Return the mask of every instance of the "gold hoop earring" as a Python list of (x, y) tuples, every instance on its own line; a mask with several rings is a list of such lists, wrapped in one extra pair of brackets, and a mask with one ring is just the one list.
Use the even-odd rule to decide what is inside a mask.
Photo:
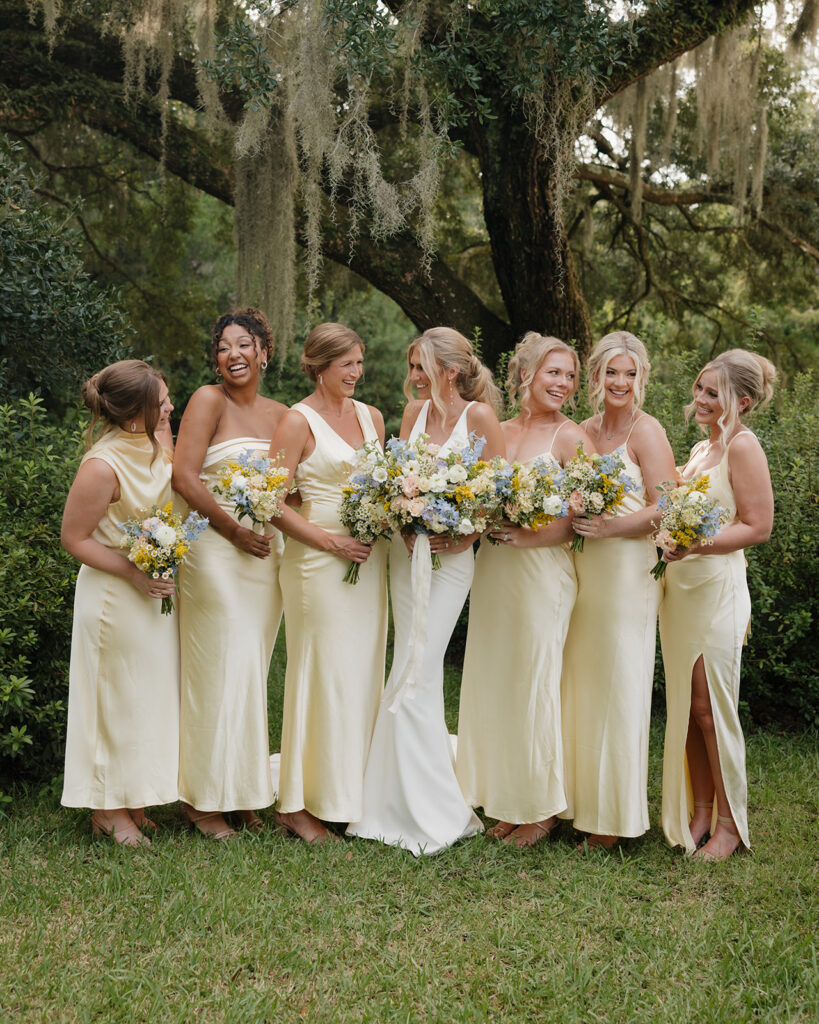
[(135, 422), (132, 421), (130, 427), (130, 432), (135, 433), (136, 431), (136, 426)]

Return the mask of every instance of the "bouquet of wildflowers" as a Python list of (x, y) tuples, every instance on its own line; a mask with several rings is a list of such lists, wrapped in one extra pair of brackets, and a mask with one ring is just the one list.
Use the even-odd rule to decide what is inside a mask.
[[(559, 489), (560, 496), (567, 502), (568, 510), (578, 515), (599, 515), (611, 511), (619, 505), (627, 492), (635, 489), (634, 481), (625, 472), (625, 465), (617, 451), (605, 455), (597, 454), (589, 455), (584, 452), (582, 441), (578, 446), (576, 455), (567, 463)], [(575, 535), (571, 546), (573, 551), (583, 552), (584, 536)]]
[(275, 460), (262, 456), (254, 456), (253, 451), (247, 448), (236, 460), (226, 461), (219, 469), (219, 480), (212, 487), (213, 492), (232, 501), (239, 520), (247, 516), (255, 523), (264, 523), (280, 515), (285, 499), (292, 488), (288, 484), (289, 471), (281, 463), (281, 455)]
[[(128, 520), (117, 525), (124, 535), (120, 545), (128, 550), (128, 559), (139, 569), (153, 578), (168, 580), (174, 578), (179, 566), (183, 563), (191, 544), (208, 525), (208, 519), (191, 510), (185, 519), (173, 511), (172, 501), (161, 508), (140, 509), (140, 514), (144, 518)], [(162, 597), (161, 612), (168, 615), (174, 608), (173, 597)]]
[[(352, 536), (363, 543), (372, 544), (380, 537), (390, 537), (396, 527), (395, 521), (390, 512), (390, 478), (387, 460), (377, 441), (368, 441), (355, 452), (351, 476), (342, 489), (342, 498), (339, 514), (340, 520), (349, 530)], [(351, 562), (343, 579), (352, 585), (358, 582), (360, 566), (357, 562)]]
[(536, 531), (559, 518), (565, 517), (568, 513), (568, 504), (559, 491), (563, 471), (553, 462), (540, 457), (529, 463), (504, 463), (495, 475), (495, 488), (502, 500), (501, 511), (504, 519), (518, 526), (528, 527)]
[[(659, 486), (663, 493), (658, 502), (658, 508), (661, 514), (658, 532), (654, 539), (657, 546), (668, 552), (690, 548), (695, 542), (708, 543), (727, 520), (727, 510), (717, 504), (716, 500), (707, 494), (709, 478), (706, 474), (683, 482), (679, 485), (667, 482)], [(665, 574), (667, 562), (660, 558), (650, 572), (655, 579), (659, 579)]]
[[(440, 447), (430, 441), (427, 435), (421, 435), (412, 442), (392, 438), (387, 444), (386, 465), (389, 481), (389, 509), (397, 529), (410, 528), (417, 533), (444, 534), (458, 540), (469, 534), (484, 532), (499, 515), (502, 501), (495, 484), (495, 478), (504, 461), (498, 457), (489, 462), (479, 458), (486, 441), (473, 432), (463, 449), (443, 456), (439, 454)], [(432, 559), (433, 568), (440, 568), (440, 558), (434, 553)]]

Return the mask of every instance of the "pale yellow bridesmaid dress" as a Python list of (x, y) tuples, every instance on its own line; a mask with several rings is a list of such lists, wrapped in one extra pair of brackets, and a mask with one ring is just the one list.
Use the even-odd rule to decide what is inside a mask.
[[(179, 652), (176, 614), (162, 615), (160, 601), (146, 596), (124, 579), (82, 564), (76, 583), (70, 667), (64, 786), (61, 801), (64, 806), (111, 810), (123, 807), (136, 808), (172, 802), (177, 799), (179, 707)], [(111, 504), (92, 535), (95, 540), (127, 557), (118, 523), (141, 516), (141, 508), (164, 505), (171, 500), (172, 451), (160, 448), (155, 458), (148, 436), (111, 428), (86, 454), (82, 462), (98, 458), (114, 469), (120, 489), (120, 498)]]
[[(561, 724), (560, 682), (563, 651), (577, 588), (574, 565), (568, 544), (533, 548), (496, 547), (483, 540), (478, 551), (470, 601), (469, 621), (460, 699), (456, 772), (467, 804), (483, 807), (488, 816), (517, 824), (542, 821), (566, 809)], [(549, 450), (540, 457), (551, 461), (554, 438)]]
[[(277, 576), (284, 543), (279, 530), (243, 518), (242, 525), (272, 535), (270, 556), (263, 560), (241, 550), (214, 529), (208, 529), (197, 539), (179, 573), (181, 657), (181, 689), (179, 797), (201, 812), (264, 808), (275, 800), (270, 773), (267, 704), (267, 681), (270, 662), (282, 614), (282, 600)], [(210, 491), (223, 463), (250, 451), (255, 455), (267, 456), (270, 442), (264, 438), (238, 437), (208, 447), (199, 478)], [(221, 508), (236, 519), (232, 501), (213, 495)]]
[[(750, 620), (750, 599), (747, 586), (744, 551), (739, 549), (728, 554), (694, 554), (668, 565), (665, 576), (665, 595), (660, 614), (660, 630), (666, 685), (667, 721), (665, 739), (662, 808), (662, 826), (669, 845), (681, 845), (691, 854), (695, 849), (689, 826), (694, 807), (685, 749), (689, 721), (692, 671), (698, 657), (703, 656), (718, 746), (721, 772), (731, 812), (743, 844), (749, 846), (744, 739), (738, 715), (741, 653)], [(708, 470), (710, 495), (728, 512), (729, 524), (736, 521), (736, 503), (728, 473), (728, 453), (730, 441), (718, 466)], [(692, 456), (707, 442), (701, 442), (692, 451)]]
[[(578, 590), (564, 652), (562, 684), (562, 711), (567, 809), (559, 816), (573, 820), (576, 828), (584, 832), (623, 837), (638, 837), (650, 827), (647, 800), (648, 749), (658, 606), (661, 598), (661, 586), (649, 573), (656, 560), (656, 549), (650, 536), (631, 538), (585, 539), (584, 551), (574, 554)], [(641, 470), (628, 454), (627, 443), (617, 450), (623, 459), (626, 473), (636, 484), (613, 514), (621, 516), (640, 511), (648, 505)]]
[[(361, 569), (357, 585), (342, 581), (348, 564), (343, 559), (288, 538), (279, 575), (283, 594), (287, 650), (278, 808), (283, 814), (305, 809), (325, 821), (349, 822), (361, 818), (364, 770), (383, 688), (387, 622), (386, 543), (378, 541)], [(312, 454), (298, 465), (294, 479), (302, 500), (299, 514), (326, 531), (337, 534), (349, 533), (339, 520), (340, 492), (350, 473), (354, 449), (311, 407), (299, 402), (293, 408), (307, 419), (316, 444)], [(377, 440), (377, 434), (366, 404), (353, 403), (365, 440)]]

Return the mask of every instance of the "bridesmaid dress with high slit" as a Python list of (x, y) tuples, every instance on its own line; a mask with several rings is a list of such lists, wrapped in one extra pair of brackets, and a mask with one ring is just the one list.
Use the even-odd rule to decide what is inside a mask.
[[(546, 547), (514, 548), (482, 542), (476, 559), (460, 700), (456, 773), (468, 804), (483, 807), (486, 815), (516, 824), (540, 822), (566, 809), (562, 744), (560, 686), (563, 651), (577, 588), (574, 565), (568, 543)], [(559, 467), (552, 453), (559, 426), (548, 450), (539, 456)]]
[[(207, 529), (193, 546), (179, 573), (182, 689), (181, 693), (179, 797), (201, 812), (264, 808), (275, 799), (270, 775), (267, 707), (267, 674), (283, 610), (277, 575), (283, 547), (280, 531), (245, 518), (241, 523), (258, 533), (272, 534), (270, 556), (263, 560), (241, 550), (214, 529)], [(209, 490), (218, 479), (221, 465), (248, 450), (256, 456), (268, 454), (269, 440), (241, 436), (208, 447), (199, 477)], [(236, 519), (231, 500), (214, 494), (221, 508)]]
[[(574, 555), (578, 589), (564, 652), (562, 683), (562, 707), (565, 777), (568, 806), (559, 816), (574, 820), (575, 828), (587, 833), (636, 838), (650, 827), (647, 799), (648, 752), (658, 606), (661, 598), (661, 586), (649, 573), (656, 560), (656, 549), (650, 535), (631, 538), (586, 538), (583, 551)], [(613, 515), (624, 516), (644, 509), (647, 503), (642, 471), (628, 454), (628, 439), (617, 451), (635, 485)]]
[[(413, 607), (412, 566), (402, 536), (392, 539), (390, 554), (390, 584), (395, 631), (393, 664), (378, 714), (364, 780), (363, 812), (350, 823), (347, 833), (404, 848), (416, 855), (437, 853), (461, 838), (475, 834), (483, 827), (463, 797), (455, 775), (453, 755), (445, 721), (443, 689), (443, 660), (449, 640), (469, 591), (475, 566), (471, 547), (457, 553), (440, 555), (441, 567), (432, 571), (422, 655), (417, 677), (408, 688), (409, 674), (413, 672)], [(467, 418), (469, 403), (440, 450), (442, 454), (465, 447), (469, 441)], [(410, 441), (425, 432), (429, 401), (425, 402), (410, 433)]]
[[(278, 810), (284, 814), (306, 809), (321, 820), (346, 823), (361, 816), (364, 769), (383, 685), (387, 625), (386, 544), (378, 540), (360, 571), (358, 582), (354, 586), (342, 580), (349, 563), (337, 556), (287, 538), (280, 574), (284, 605), (287, 658), (283, 714)], [(352, 470), (353, 449), (316, 411), (302, 402), (292, 407), (307, 419), (315, 442), (314, 451), (298, 465), (293, 478), (302, 500), (301, 516), (332, 534), (349, 534), (338, 517), (342, 489)], [(355, 401), (355, 409), (365, 441), (378, 439), (367, 405)]]
[[(662, 802), (662, 826), (669, 845), (681, 845), (691, 854), (695, 849), (689, 826), (694, 807), (685, 749), (689, 723), (693, 665), (703, 657), (717, 740), (721, 773), (732, 815), (743, 844), (749, 846), (744, 739), (738, 715), (741, 654), (750, 621), (750, 599), (747, 585), (744, 550), (738, 550), (725, 554), (693, 554), (668, 565), (665, 575), (665, 595), (660, 615), (660, 633), (666, 683), (667, 721), (665, 739)], [(728, 473), (728, 454), (731, 438), (718, 465), (706, 471), (709, 478), (708, 493), (728, 512), (728, 525), (736, 521), (736, 503)], [(691, 450), (692, 459), (707, 442), (701, 442)]]
[[(165, 804), (177, 800), (179, 713), (179, 638), (176, 612), (163, 616), (160, 601), (145, 595), (124, 578), (82, 564), (76, 582), (70, 666), (64, 785), (61, 801), (64, 806), (108, 810)], [(143, 517), (145, 507), (163, 506), (171, 500), (172, 450), (162, 448), (155, 454), (146, 433), (133, 434), (115, 427), (106, 432), (85, 455), (83, 463), (96, 458), (109, 465), (117, 477), (120, 498), (110, 504), (91, 537), (126, 558), (119, 522)]]

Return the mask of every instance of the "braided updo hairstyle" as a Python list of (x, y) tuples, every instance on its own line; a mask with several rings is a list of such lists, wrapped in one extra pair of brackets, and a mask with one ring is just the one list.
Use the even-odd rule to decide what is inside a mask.
[[(722, 353), (705, 365), (697, 376), (692, 392), (696, 395), (696, 385), (704, 373), (710, 370), (716, 372), (718, 384), (718, 399), (723, 410), (719, 423), (722, 433), (727, 437), (732, 433), (741, 418), (757, 408), (763, 408), (771, 399), (777, 372), (773, 363), (761, 355), (741, 349), (731, 349)], [(696, 401), (692, 401), (685, 409), (686, 418), (690, 418), (696, 409)], [(748, 403), (740, 410), (740, 404), (743, 399), (748, 399)]]
[[(427, 330), (409, 346), (407, 357), (409, 363), (413, 351), (430, 381), (431, 402), (444, 420), (446, 415), (446, 406), (441, 396), (442, 371), (452, 368), (458, 370), (454, 383), (461, 397), (468, 401), (485, 402), (496, 408), (500, 408), (501, 396), (490, 370), (477, 358), (468, 339), (453, 328), (445, 327), (436, 327)], [(404, 381), (404, 392), (408, 399), (414, 398), (409, 373)]]
[(95, 427), (100, 423), (125, 429), (125, 422), (144, 415), (145, 431), (152, 445), (155, 458), (160, 448), (154, 433), (160, 416), (160, 382), (167, 383), (164, 374), (146, 362), (140, 360), (130, 359), (111, 364), (92, 376), (82, 387), (82, 400), (92, 415), (86, 435), (86, 448), (90, 448), (94, 440)]
[(252, 307), (244, 307), (222, 315), (215, 323), (212, 330), (211, 348), (210, 352), (212, 365), (215, 372), (217, 365), (217, 352), (222, 334), (226, 327), (235, 324), (245, 329), (256, 342), (266, 362), (270, 362), (274, 352), (274, 344), (272, 328), (265, 314), (259, 309)]

